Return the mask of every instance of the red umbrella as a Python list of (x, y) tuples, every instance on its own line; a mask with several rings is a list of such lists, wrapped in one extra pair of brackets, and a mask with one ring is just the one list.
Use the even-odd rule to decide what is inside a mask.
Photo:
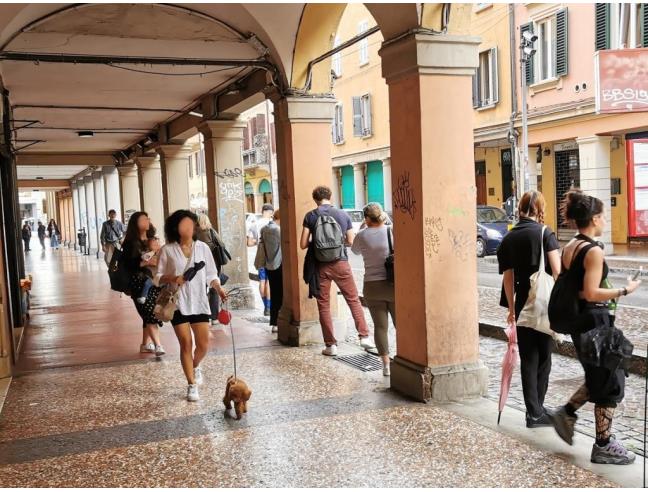
[(505, 332), (508, 338), (508, 347), (502, 362), (502, 372), (499, 401), (498, 426), (500, 422), (501, 415), (508, 397), (513, 372), (518, 360), (518, 352), (516, 326), (513, 322), (506, 328)]

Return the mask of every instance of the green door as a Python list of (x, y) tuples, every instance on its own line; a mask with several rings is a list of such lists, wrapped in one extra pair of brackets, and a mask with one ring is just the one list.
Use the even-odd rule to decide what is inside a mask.
[(384, 208), (384, 193), (383, 170), (382, 161), (375, 161), (367, 163), (367, 182), (368, 202), (379, 202)]
[(349, 209), (355, 209), (354, 183), (354, 173), (353, 166), (348, 165), (341, 168), (341, 202), (342, 208)]

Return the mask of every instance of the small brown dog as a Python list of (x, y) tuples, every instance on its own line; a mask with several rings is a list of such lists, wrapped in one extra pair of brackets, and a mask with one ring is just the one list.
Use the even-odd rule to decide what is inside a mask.
[(231, 410), (231, 403), (233, 400), (237, 420), (241, 419), (242, 414), (247, 412), (247, 402), (250, 398), (252, 393), (245, 382), (239, 378), (235, 378), (233, 375), (228, 378), (227, 382), (225, 395), (223, 399), (223, 402), (227, 410)]

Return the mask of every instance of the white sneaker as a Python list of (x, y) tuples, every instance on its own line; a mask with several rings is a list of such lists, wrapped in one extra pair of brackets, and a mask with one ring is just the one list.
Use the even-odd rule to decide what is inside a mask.
[(142, 344), (140, 347), (140, 353), (151, 353), (155, 352), (155, 347), (153, 343), (150, 343), (146, 344)]
[(335, 345), (330, 345), (332, 346), (327, 346), (322, 352), (323, 355), (328, 356), (336, 356), (337, 354), (337, 346)]
[(162, 345), (156, 345), (154, 351), (155, 349), (155, 354), (158, 356), (164, 355), (166, 352)]
[(376, 348), (374, 342), (369, 338), (371, 337), (363, 337), (365, 338), (360, 338), (360, 345), (363, 349), (368, 350)]
[(272, 326), (271, 329), (271, 333), (278, 333), (278, 327), (276, 326)]
[(197, 384), (190, 384), (188, 385), (187, 394), (187, 400), (191, 402), (194, 402), (199, 401), (199, 397), (198, 388)]
[(387, 377), (390, 376), (390, 363), (388, 362), (387, 364), (383, 364), (383, 376)]
[(194, 374), (195, 384), (198, 385), (202, 385), (203, 383), (203, 378), (202, 371), (200, 367), (194, 367)]
[(212, 319), (211, 321), (211, 325), (214, 326), (218, 325), (219, 323), (220, 322), (216, 319)]

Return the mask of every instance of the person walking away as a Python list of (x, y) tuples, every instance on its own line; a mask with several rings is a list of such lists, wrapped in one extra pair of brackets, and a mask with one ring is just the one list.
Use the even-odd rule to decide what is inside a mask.
[(612, 326), (608, 306), (609, 302), (634, 292), (642, 282), (629, 278), (626, 286), (620, 289), (606, 288), (609, 269), (605, 261), (602, 245), (592, 238), (602, 235), (606, 227), (603, 201), (572, 188), (565, 196), (561, 206), (561, 214), (564, 220), (576, 225), (579, 233), (563, 248), (562, 267), (577, 279), (580, 313), (573, 324), (574, 328), (571, 335), (577, 354), (585, 373), (585, 383), (579, 387), (566, 404), (551, 415), (555, 429), (561, 438), (571, 445), (578, 411), (588, 401), (594, 403), (596, 435), (591, 454), (591, 463), (628, 465), (635, 461), (636, 455), (624, 447), (611, 432), (615, 407), (623, 400), (626, 374), (622, 367), (613, 371), (586, 362), (581, 343), (583, 335), (600, 325), (601, 320), (605, 321), (607, 326)]
[[(556, 278), (560, 272), (559, 243), (553, 231), (548, 226), (542, 234), (546, 202), (544, 197), (540, 192), (532, 190), (525, 193), (518, 205), (519, 221), (515, 226), (504, 238), (497, 252), (500, 274), (504, 274), (502, 294), (500, 304), (508, 309), (507, 324), (515, 323), (528, 299), (530, 287), (530, 276), (539, 270), (540, 252), (544, 248), (546, 272)], [(547, 392), (552, 361), (552, 348), (553, 340), (551, 336), (526, 326), (517, 326), (518, 345), (520, 358), (520, 372), (526, 411), (526, 427), (533, 428), (552, 425), (544, 405), (545, 396)]]
[(145, 269), (158, 266), (159, 256), (154, 256), (147, 260), (143, 260), (142, 255), (148, 250), (148, 241), (156, 236), (156, 229), (151, 223), (147, 213), (140, 211), (133, 214), (130, 218), (122, 246), (122, 257), (127, 270), (130, 274), (129, 291), (138, 314), (142, 320), (142, 342), (140, 346), (140, 353), (154, 353), (158, 356), (164, 355), (165, 351), (160, 340), (159, 332), (162, 322), (156, 318), (153, 312), (157, 298), (161, 290), (158, 286), (151, 287), (143, 304), (136, 300), (143, 289), (147, 278)]
[[(171, 322), (179, 342), (181, 364), (188, 383), (187, 400), (193, 402), (199, 400), (198, 386), (204, 381), (200, 365), (207, 353), (209, 342), (209, 322), (211, 313), (207, 293), (208, 286), (215, 289), (223, 301), (228, 298), (221, 285), (212, 253), (207, 244), (197, 239), (198, 217), (188, 210), (178, 210), (168, 217), (165, 223), (165, 234), (167, 243), (161, 250), (155, 284), (160, 285), (171, 284), (178, 287), (177, 309)], [(184, 274), (190, 268), (195, 268), (195, 276), (187, 280)], [(195, 340), (195, 350), (192, 348)]]
[(100, 236), (100, 240), (104, 254), (104, 260), (108, 268), (115, 248), (119, 248), (125, 232), (125, 227), (123, 223), (116, 219), (117, 214), (115, 210), (111, 209), (108, 213), (108, 219), (102, 225)]
[(30, 243), (32, 232), (32, 230), (29, 224), (26, 220), (21, 230), (21, 236), (24, 243), (24, 251), (26, 252), (30, 251)]
[[(266, 226), (272, 219), (274, 211), (272, 204), (267, 203), (262, 206), (262, 217), (253, 223), (250, 227), (247, 233), (247, 246), (250, 247), (257, 245), (258, 248), (259, 238), (259, 234), (262, 228)], [(259, 284), (259, 289), (263, 304), (264, 304), (264, 316), (270, 316), (271, 303), (270, 286), (268, 280), (267, 270), (264, 268), (258, 268)]]
[(45, 243), (46, 232), (46, 228), (42, 222), (38, 220), (38, 227), (37, 232), (39, 240), (39, 241), (43, 250), (47, 249), (46, 248)]
[[(222, 272), (222, 267), (217, 260), (217, 257), (214, 253), (220, 244), (224, 247), (223, 242), (219, 234), (213, 227), (207, 214), (202, 213), (198, 215), (198, 224), (197, 239), (207, 244), (212, 254), (220, 279)], [(218, 323), (218, 316), (220, 309), (220, 298), (217, 291), (210, 287), (208, 293), (211, 314), (210, 317), (211, 324), (214, 325)]]
[(267, 273), (270, 295), (270, 324), (272, 333), (278, 332), (278, 315), (283, 303), (283, 286), (282, 265), (280, 221), (279, 216), (279, 209), (273, 212), (272, 220), (267, 225), (260, 230), (258, 248), (261, 248), (263, 256), (264, 268)]
[(50, 240), (50, 247), (53, 249), (59, 249), (60, 239), (59, 241), (60, 235), (60, 231), (56, 222), (54, 219), (51, 219), (48, 225), (47, 229)]
[(320, 292), (317, 300), (320, 322), (326, 347), (322, 355), (333, 356), (337, 355), (337, 345), (330, 308), (330, 293), (331, 281), (336, 283), (351, 311), (362, 348), (367, 349), (376, 348), (369, 338), (369, 332), (351, 268), (348, 261), (347, 247), (352, 245), (354, 238), (351, 219), (347, 213), (331, 205), (330, 199), (332, 194), (330, 188), (322, 185), (313, 190), (312, 197), (318, 207), (305, 215), (300, 242), (300, 247), (304, 250), (309, 248), (312, 239), (312, 246), (319, 270)]
[(386, 260), (393, 250), (393, 246), (390, 248), (390, 240), (393, 245), (393, 231), (385, 224), (387, 216), (379, 203), (369, 203), (363, 210), (366, 227), (362, 229), (354, 239), (352, 249), (353, 253), (362, 255), (365, 268), (364, 278), (363, 293), (365, 304), (369, 309), (374, 325), (374, 340), (383, 364), (383, 376), (390, 376), (389, 342), (388, 337), (389, 315), (395, 325), (395, 293), (394, 284), (388, 280), (387, 271), (385, 265)]

